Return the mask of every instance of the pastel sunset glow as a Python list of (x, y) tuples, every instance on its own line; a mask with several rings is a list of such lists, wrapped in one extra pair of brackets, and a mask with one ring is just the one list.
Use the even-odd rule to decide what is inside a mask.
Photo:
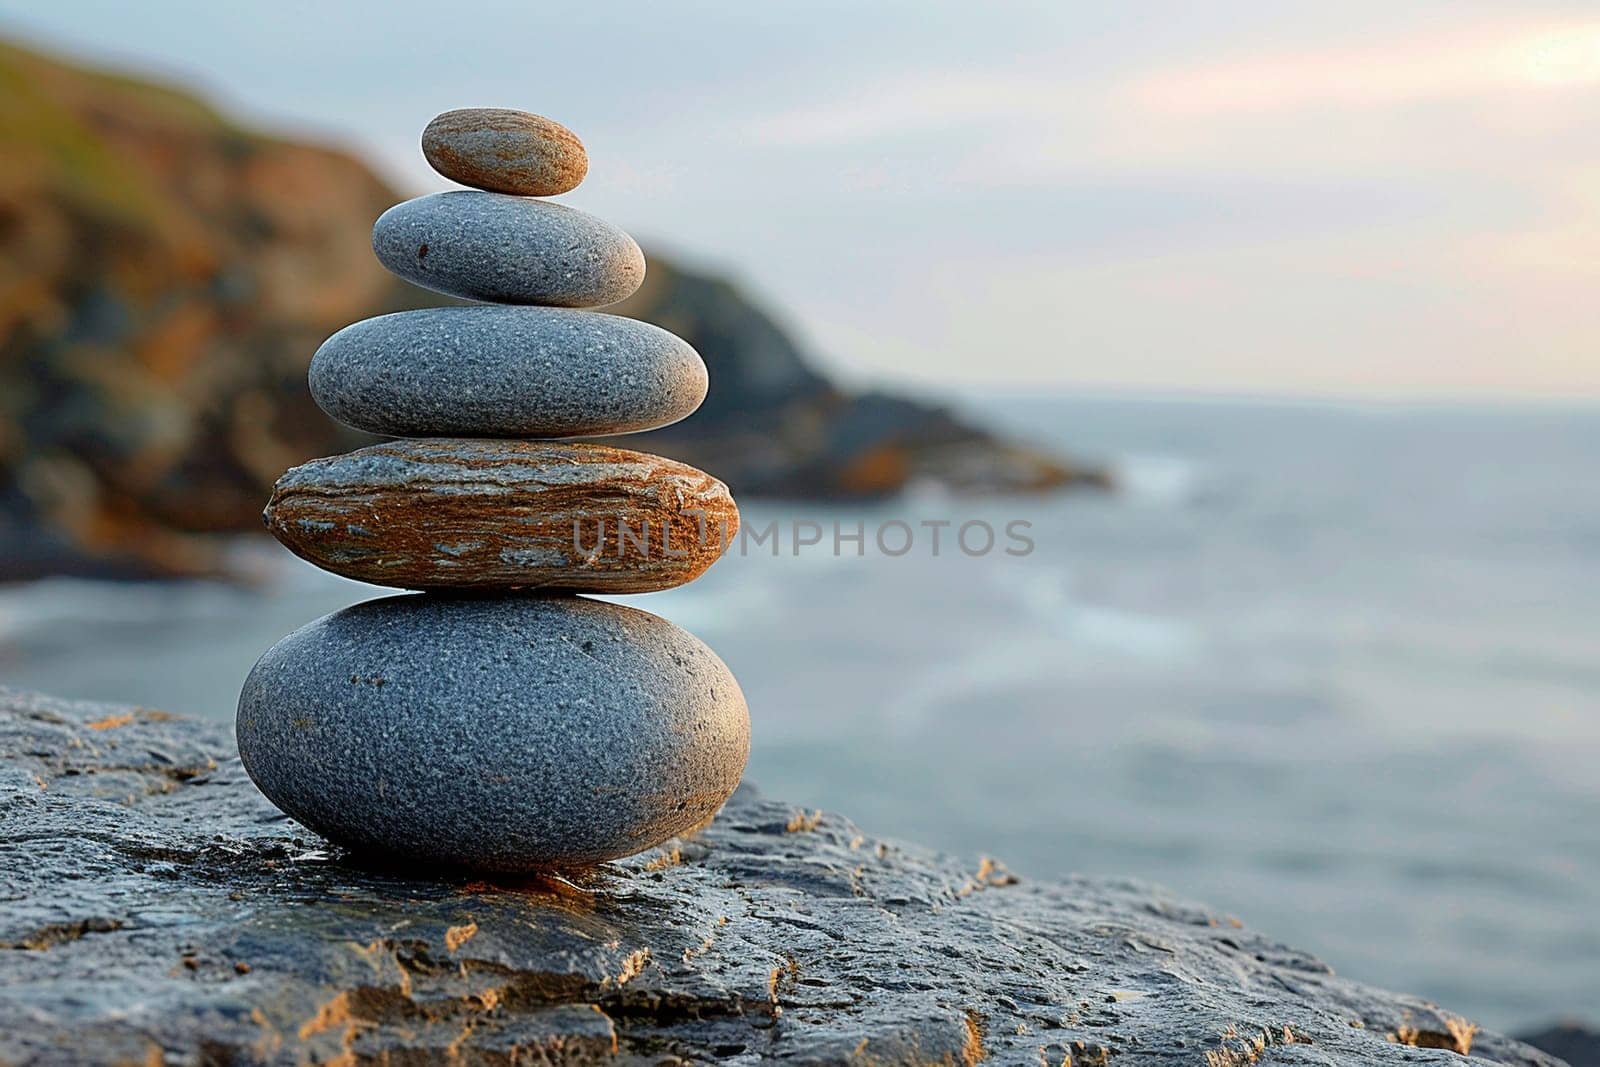
[[(551, 22), (517, 4), (486, 4), (504, 31), (491, 40), (409, 4), (294, 5), (222, 19), (194, 1), (141, 10), (100, 2), (55, 7), (0, 0), (0, 27), (25, 39), (218, 90), (226, 104), (254, 120), (356, 146), (408, 189), (440, 188), (418, 153), (411, 119), (466, 100), (531, 102), (586, 132), (599, 167), (571, 203), (618, 220), (650, 244), (737, 275), (798, 329), (837, 372), (863, 380), (1413, 398), (1572, 398), (1600, 394), (1600, 131), (1600, 21), (1591, 5), (1561, 2), (1280, 5), (1253, 0), (1143, 4), (1134, 12), (1093, 5), (815, 5), (732, 20), (643, 6)], [(448, 83), (411, 72), (456, 70)]]

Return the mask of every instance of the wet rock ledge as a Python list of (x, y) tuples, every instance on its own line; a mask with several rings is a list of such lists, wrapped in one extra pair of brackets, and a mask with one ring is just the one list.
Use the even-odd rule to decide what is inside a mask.
[(224, 730), (148, 709), (68, 702), (0, 688), (0, 1064), (348, 1064), (751, 1063), (972, 1064), (1356, 1064), (1461, 1062), (1461, 1054), (1508, 1065), (1560, 1062), (1417, 1000), (1342, 981), (1318, 960), (1242, 928), (1235, 921), (1135, 882), (1078, 880), (1042, 884), (1016, 878), (992, 861), (965, 862), (867, 836), (845, 819), (763, 799), (746, 788), (699, 837), (568, 880), (496, 883), (356, 866), (277, 813), (250, 787)]

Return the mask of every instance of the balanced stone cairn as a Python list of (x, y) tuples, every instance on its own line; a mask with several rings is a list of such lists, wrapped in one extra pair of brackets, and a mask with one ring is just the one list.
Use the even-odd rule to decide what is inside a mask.
[(640, 286), (646, 265), (632, 238), (596, 217), (539, 198), (573, 190), (588, 171), (584, 146), (558, 123), (516, 110), (464, 109), (438, 116), (423, 133), (423, 153), (442, 175), (475, 188), (427, 195), (395, 206), (377, 220), (372, 241), (379, 260), (400, 277), (445, 294), (489, 303), (388, 314), (348, 326), (321, 345), (310, 366), (310, 388), (321, 409), (349, 426), (398, 439), (292, 468), (278, 481), (264, 515), (269, 530), (294, 553), (342, 577), (422, 592), (373, 600), (330, 614), (289, 635), (260, 658), (243, 686), (236, 723), (241, 760), (260, 790), (288, 814), (336, 843), (424, 868), (441, 864), (508, 872), (587, 865), (641, 851), (707, 822), (737, 787), (749, 752), (749, 720), (744, 698), (728, 667), (698, 639), (656, 615), (571, 594), (648, 592), (687, 583), (716, 561), (737, 529), (738, 513), (725, 485), (701, 471), (655, 455), (562, 439), (645, 431), (689, 416), (706, 396), (706, 366), (686, 342), (647, 323), (584, 310), (623, 299)]

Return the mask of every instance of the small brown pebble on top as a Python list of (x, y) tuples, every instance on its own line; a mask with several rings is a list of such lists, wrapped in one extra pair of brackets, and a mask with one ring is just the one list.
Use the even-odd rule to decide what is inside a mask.
[(527, 196), (553, 196), (578, 187), (588, 171), (587, 155), (581, 141), (572, 132), (552, 120), (526, 112), (499, 108), (466, 108), (444, 112), (429, 123), (422, 136), (423, 154), (438, 173), (454, 181), (488, 191)]

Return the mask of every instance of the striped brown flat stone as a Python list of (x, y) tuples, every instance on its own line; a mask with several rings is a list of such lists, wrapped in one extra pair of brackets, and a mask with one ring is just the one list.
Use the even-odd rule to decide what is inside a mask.
[(715, 562), (738, 528), (738, 511), (725, 485), (698, 469), (658, 456), (595, 444), (485, 439), (439, 438), (388, 442), (294, 467), (278, 481), (264, 515), (267, 527), (291, 551), (327, 571), (369, 583), (405, 589), (542, 590), (556, 592), (633, 593), (671, 588), (696, 578)]

